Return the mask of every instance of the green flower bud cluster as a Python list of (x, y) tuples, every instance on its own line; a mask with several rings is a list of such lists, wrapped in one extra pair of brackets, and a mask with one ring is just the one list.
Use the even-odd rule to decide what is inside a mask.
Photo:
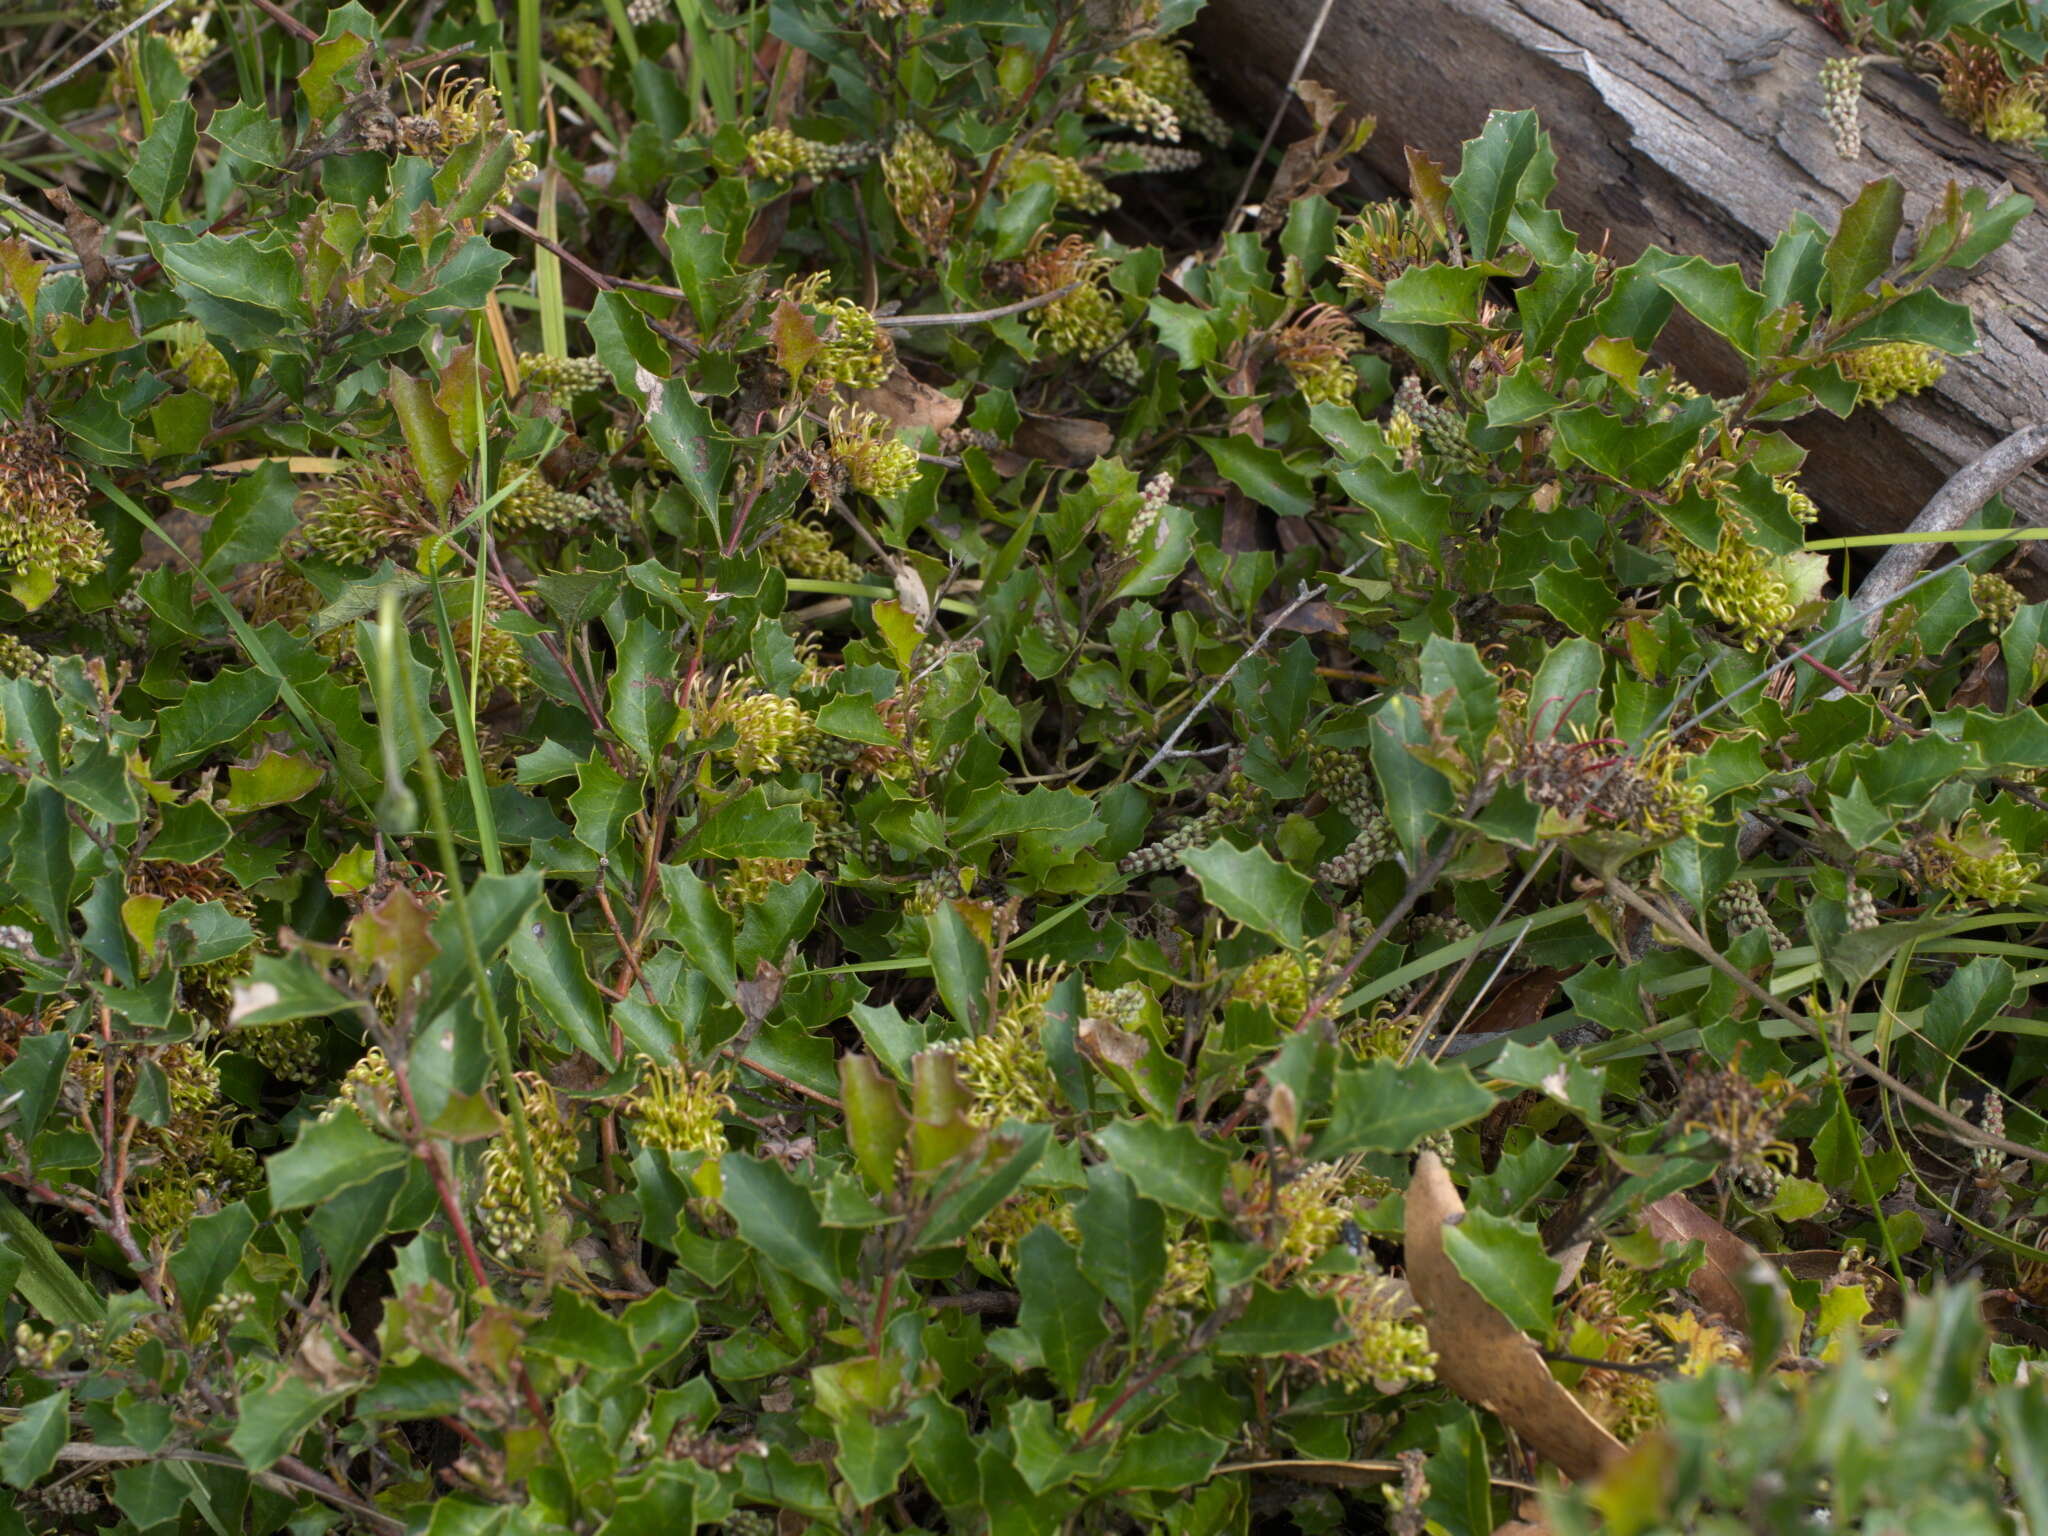
[(518, 1089), (527, 1124), (536, 1189), (530, 1194), (513, 1133), (509, 1128), (494, 1140), (482, 1158), (483, 1188), (475, 1212), (487, 1244), (503, 1259), (517, 1259), (540, 1239), (531, 1215), (534, 1205), (548, 1212), (562, 1208), (570, 1191), (571, 1173), (579, 1151), (577, 1135), (561, 1109), (553, 1087), (534, 1072), (518, 1073)]
[(1717, 548), (1707, 552), (1680, 535), (1669, 542), (1674, 561), (1709, 612), (1730, 629), (1746, 649), (1759, 653), (1774, 649), (1791, 629), (1799, 607), (1793, 588), (1771, 556), (1747, 539), (1731, 521), (1723, 523)]
[(495, 513), (496, 526), (503, 532), (562, 532), (595, 518), (598, 510), (588, 498), (541, 484), (537, 479), (531, 480), (498, 504)]
[(1345, 849), (1318, 867), (1318, 878), (1336, 885), (1356, 884), (1378, 864), (1394, 856), (1397, 850), (1390, 823), (1377, 800), (1369, 768), (1362, 753), (1318, 746), (1310, 751), (1311, 780), (1317, 790), (1359, 829)]
[(1315, 1377), (1355, 1391), (1397, 1392), (1407, 1386), (1434, 1382), (1435, 1353), (1405, 1288), (1381, 1274), (1367, 1273), (1327, 1276), (1314, 1288), (1336, 1300), (1347, 1336), (1343, 1342), (1305, 1358), (1304, 1364)]
[(991, 1127), (1010, 1121), (1041, 1123), (1053, 1118), (1059, 1094), (1042, 1038), (1046, 1009), (1056, 982), (1051, 975), (1039, 972), (1021, 979), (1014, 975), (1006, 976), (997, 1013), (978, 1037), (949, 1045), (957, 1057), (961, 1078), (975, 1099), (967, 1117), (978, 1126)]
[(1409, 923), (1410, 936), (1419, 951), (1427, 952), (1472, 938), (1476, 931), (1468, 921), (1453, 912), (1424, 912), (1413, 916)]
[(1410, 205), (1394, 199), (1366, 206), (1356, 219), (1339, 230), (1332, 259), (1342, 275), (1341, 284), (1348, 291), (1367, 302), (1377, 302), (1388, 283), (1405, 270), (1428, 261), (1435, 255), (1436, 241), (1415, 216)]
[(202, 326), (191, 320), (172, 326), (168, 339), (172, 366), (182, 371), (191, 387), (222, 407), (232, 404), (237, 392), (237, 383), (232, 370), (222, 353), (208, 339)]
[(1205, 1301), (1209, 1290), (1212, 1266), (1208, 1245), (1198, 1223), (1172, 1241), (1168, 1246), (1166, 1269), (1152, 1303), (1154, 1310), (1171, 1310), (1189, 1308)]
[(642, 1145), (666, 1152), (700, 1152), (714, 1157), (723, 1154), (728, 1144), (721, 1117), (734, 1111), (723, 1076), (677, 1063), (658, 1065), (643, 1056), (641, 1079), (630, 1101), (628, 1113), (634, 1134)]
[(812, 520), (793, 518), (780, 524), (760, 546), (761, 553), (789, 575), (810, 579), (843, 582), (858, 582), (863, 574), (861, 566), (849, 556), (835, 547), (829, 531)]
[(521, 379), (528, 388), (547, 391), (564, 397), (610, 388), (613, 382), (610, 372), (597, 356), (565, 357), (539, 353), (520, 353), (518, 362)]
[(2012, 583), (1995, 573), (1987, 572), (1973, 576), (1971, 591), (1973, 603), (1994, 632), (2001, 632), (2014, 620), (2024, 603), (2024, 597)]
[(1101, 117), (1168, 143), (1178, 143), (1181, 136), (1179, 120), (1171, 105), (1146, 91), (1129, 75), (1097, 75), (1089, 78), (1084, 89), (1085, 100), (1089, 109)]
[(315, 503), (300, 531), (304, 543), (316, 553), (340, 564), (373, 565), (384, 558), (408, 555), (421, 538), (435, 529), (433, 514), (415, 472), (402, 456), (392, 455), (347, 466), (316, 494)]
[(646, 26), (673, 14), (670, 0), (629, 0), (625, 12), (627, 22), (634, 27)]
[(2022, 856), (1975, 811), (1968, 813), (1950, 834), (1936, 833), (1915, 841), (1908, 850), (1917, 859), (1920, 883), (1942, 889), (1963, 900), (1994, 906), (2012, 906), (2021, 901), (2039, 874), (2038, 865)]
[(1084, 987), (1084, 1006), (1087, 1016), (1105, 1021), (1127, 1030), (1132, 1029), (1145, 1010), (1150, 995), (1138, 984), (1126, 984), (1117, 988), (1105, 990), (1090, 986)]
[(1197, 83), (1188, 57), (1182, 45), (1157, 38), (1142, 38), (1127, 45), (1115, 55), (1124, 68), (1121, 78), (1131, 81), (1140, 91), (1169, 107), (1181, 125), (1214, 144), (1226, 144), (1231, 136), (1230, 127)]
[(925, 249), (935, 251), (944, 248), (954, 208), (953, 194), (959, 171), (953, 155), (923, 129), (907, 123), (900, 126), (881, 163), (884, 184), (891, 202), (906, 230)]
[(1716, 899), (1716, 911), (1731, 937), (1757, 930), (1764, 932), (1773, 951), (1791, 948), (1791, 940), (1773, 920), (1756, 884), (1746, 880), (1735, 880), (1726, 885)]
[(373, 1047), (345, 1073), (329, 1110), (345, 1103), (355, 1108), (366, 1122), (376, 1124), (388, 1117), (397, 1097), (396, 1076), (381, 1047)]
[(612, 42), (609, 32), (599, 23), (586, 19), (576, 19), (561, 22), (552, 30), (552, 41), (557, 55), (572, 69), (601, 68), (609, 62), (612, 51)]
[(1849, 930), (1859, 932), (1872, 930), (1878, 927), (1881, 921), (1874, 895), (1867, 887), (1852, 879), (1849, 883), (1846, 901), (1846, 917)]
[(1902, 395), (1916, 395), (1941, 380), (1946, 374), (1946, 360), (1929, 345), (1904, 341), (1881, 343), (1851, 351), (1835, 359), (1844, 375), (1859, 386), (1858, 403), (1882, 407)]
[(14, 635), (0, 632), (0, 677), (12, 679), (28, 679), (50, 685), (53, 679), (53, 666), (48, 658)]
[(895, 364), (894, 347), (872, 312), (847, 298), (820, 299), (804, 295), (814, 313), (814, 324), (823, 345), (813, 365), (819, 385), (843, 385), (853, 388), (874, 388), (886, 381)]
[(906, 494), (917, 482), (920, 470), (917, 451), (890, 431), (880, 417), (858, 408), (847, 407), (834, 410), (828, 423), (832, 438), (831, 455), (855, 490), (882, 500)]
[(1333, 1162), (1316, 1162), (1303, 1167), (1279, 1189), (1276, 1204), (1281, 1230), (1270, 1265), (1288, 1274), (1310, 1265), (1335, 1243), (1344, 1222), (1352, 1214), (1345, 1170)]
[(1411, 418), (1416, 425), (1423, 447), (1443, 461), (1444, 467), (1453, 471), (1477, 475), (1486, 470), (1486, 459), (1466, 438), (1466, 419), (1452, 408), (1428, 400), (1426, 389), (1419, 375), (1411, 374), (1403, 379), (1395, 394), (1394, 410)]
[(1863, 147), (1860, 114), (1863, 74), (1867, 59), (1861, 56), (1843, 56), (1826, 59), (1819, 68), (1823, 93), (1822, 114), (1832, 133), (1837, 154), (1846, 159), (1859, 159)]
[(310, 1084), (319, 1081), (323, 1052), (322, 1037), (310, 1021), (297, 1020), (241, 1030), (234, 1042), (280, 1080)]
[(1225, 999), (1265, 1007), (1283, 1024), (1292, 1025), (1306, 1010), (1310, 1000), (1312, 976), (1310, 967), (1300, 957), (1283, 949), (1262, 957), (1240, 972)]
[(1111, 291), (1092, 275), (1071, 292), (1027, 315), (1036, 340), (1051, 355), (1087, 357), (1100, 353), (1103, 369), (1133, 388), (1143, 381), (1143, 369), (1135, 352), (1124, 338), (1125, 326), (1120, 307)]
[(739, 1509), (729, 1514), (723, 1522), (724, 1536), (774, 1536), (778, 1528), (774, 1518), (762, 1511), (751, 1509)]
[(1086, 161), (1089, 167), (1108, 175), (1181, 173), (1197, 168), (1203, 163), (1202, 152), (1191, 148), (1141, 141), (1106, 141)]
[[(222, 1109), (219, 1068), (196, 1044), (184, 1042), (155, 1049), (151, 1055), (164, 1080), (171, 1113), (161, 1125), (138, 1125), (129, 1190), (129, 1211), (136, 1225), (160, 1242), (173, 1243), (205, 1201), (210, 1206), (221, 1205), (260, 1185), (263, 1172), (253, 1152), (234, 1143), (230, 1120)], [(85, 1105), (98, 1106), (102, 1096), (104, 1060), (98, 1048), (73, 1051), (67, 1067)], [(116, 1085), (117, 1098), (132, 1084), (133, 1064), (124, 1059)]]
[(748, 140), (748, 158), (757, 174), (767, 180), (791, 182), (800, 174), (821, 176), (837, 171), (854, 169), (873, 158), (875, 150), (871, 143), (831, 144), (802, 137), (785, 127), (771, 126), (754, 133)]
[(1022, 187), (1037, 182), (1048, 182), (1055, 190), (1059, 203), (1085, 213), (1105, 213), (1117, 207), (1120, 200), (1078, 159), (1041, 150), (1017, 150), (1010, 155), (1001, 172), (1005, 193), (1013, 194)]
[(22, 1498), (22, 1513), (29, 1514), (37, 1508), (58, 1519), (65, 1520), (94, 1516), (102, 1509), (104, 1501), (93, 1481), (64, 1482), (37, 1489)]
[(61, 452), (59, 435), (53, 426), (21, 421), (0, 428), (0, 565), (22, 577), (68, 586), (88, 579), (105, 567), (109, 548), (105, 534), (84, 512), (88, 494), (82, 472)]
[(1240, 774), (1233, 773), (1225, 789), (1209, 793), (1205, 810), (1183, 823), (1175, 831), (1123, 857), (1118, 867), (1126, 875), (1141, 876), (1179, 867), (1186, 852), (1208, 845), (1224, 829), (1266, 809), (1266, 796)]

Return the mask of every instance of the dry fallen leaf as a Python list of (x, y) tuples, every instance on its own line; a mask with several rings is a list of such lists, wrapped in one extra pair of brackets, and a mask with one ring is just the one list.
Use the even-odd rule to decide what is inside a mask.
[(1084, 467), (1110, 452), (1114, 442), (1114, 435), (1106, 424), (1093, 420), (1026, 414), (1014, 435), (1012, 446), (1018, 454), (1061, 467)]
[(941, 432), (952, 426), (963, 411), (963, 401), (946, 395), (917, 379), (899, 364), (879, 387), (848, 390), (852, 402), (878, 415), (896, 429), (909, 430), (928, 428)]
[(1463, 1221), (1466, 1209), (1437, 1155), (1425, 1152), (1419, 1159), (1406, 1198), (1404, 1244), (1407, 1277), (1437, 1354), (1436, 1376), (1457, 1395), (1493, 1413), (1539, 1453), (1572, 1478), (1591, 1477), (1626, 1448), (1552, 1376), (1536, 1345), (1462, 1278), (1443, 1246), (1443, 1227)]
[(1748, 1311), (1736, 1279), (1760, 1260), (1759, 1252), (1681, 1194), (1670, 1194), (1644, 1208), (1645, 1224), (1660, 1243), (1702, 1241), (1706, 1260), (1687, 1284), (1700, 1304), (1726, 1324), (1746, 1332)]

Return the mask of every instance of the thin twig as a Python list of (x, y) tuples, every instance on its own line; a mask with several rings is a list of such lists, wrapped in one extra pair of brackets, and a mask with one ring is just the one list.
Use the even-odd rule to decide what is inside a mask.
[[(1219, 676), (1148, 759), (1127, 782), (1133, 784), (1140, 782), (1171, 756), (1178, 741), (1190, 725), (1231, 681), (1244, 664), (1260, 653), (1289, 618), (1300, 609), (1323, 596), (1329, 590), (1326, 582), (1307, 588), (1274, 615), (1252, 645)], [(1369, 557), (1362, 556), (1343, 569), (1337, 579), (1347, 576)]]
[(11, 107), (37, 99), (68, 81), (127, 37), (169, 9), (178, 0), (159, 0), (158, 4), (138, 18), (120, 28), (62, 72), (37, 86), (16, 95), (0, 99), (0, 108)]
[[(2048, 421), (2020, 427), (1997, 444), (1957, 470), (1930, 499), (1905, 531), (1913, 534), (1944, 533), (1957, 530), (2022, 473), (2048, 455)], [(1853, 602), (1855, 613), (1866, 620), (1866, 633), (1874, 633), (1879, 610), (1900, 595), (1928, 561), (1937, 545), (1931, 542), (1908, 542), (1892, 546), (1858, 587)]]
[(1288, 108), (1334, 6), (1334, 0), (1323, 0), (1277, 101), (1264, 136), (1248, 167), (1217, 245), (1216, 254), (1220, 259), (1225, 242), (1241, 225), (1256, 177), (1283, 123)]
[[(403, 1536), (406, 1524), (354, 1496), (331, 1479), (289, 1456), (265, 1471), (253, 1474), (258, 1481), (269, 1481), (284, 1488), (310, 1492), (366, 1524), (382, 1536)], [(101, 1466), (159, 1460), (181, 1461), (247, 1471), (244, 1462), (231, 1455), (178, 1448), (143, 1449), (138, 1447), (79, 1442), (60, 1446), (55, 1456), (59, 1462)]]
[(1849, 1048), (1845, 1042), (1830, 1043), (1814, 1019), (1802, 1016), (1730, 962), (1685, 920), (1649, 901), (1625, 882), (1609, 875), (1603, 879), (1604, 886), (1630, 908), (1673, 935), (1683, 945), (1773, 1013), (1809, 1034), (1825, 1049), (1835, 1049), (1848, 1066), (1934, 1118), (1949, 1135), (1966, 1145), (1986, 1146), (2027, 1161), (2048, 1165), (2048, 1153), (1980, 1129), (1918, 1092), (1879, 1065)]
[(1080, 285), (1078, 280), (1042, 294), (1006, 305), (978, 311), (944, 314), (924, 314), (877, 316), (877, 323), (884, 328), (898, 329), (979, 323), (1008, 317), (1048, 305), (1073, 292)]

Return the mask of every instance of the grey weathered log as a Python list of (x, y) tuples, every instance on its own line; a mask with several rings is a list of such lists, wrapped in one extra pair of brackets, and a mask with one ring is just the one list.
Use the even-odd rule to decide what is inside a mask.
[[(1492, 109), (1537, 108), (1559, 151), (1559, 184), (1553, 200), (1583, 241), (1628, 260), (1648, 245), (1740, 264), (1754, 280), (1767, 247), (1795, 213), (1807, 212), (1829, 227), (1867, 179), (1892, 174), (1905, 186), (1910, 222), (1953, 180), (1995, 191), (2008, 186), (2048, 205), (2038, 157), (1980, 140), (1943, 116), (1931, 88), (1893, 66), (1866, 70), (1861, 158), (1842, 160), (1820, 115), (1819, 63), (1845, 51), (1812, 16), (1781, 0), (1338, 0), (1306, 73), (1378, 117), (1380, 129), (1365, 151), (1366, 168), (1386, 184), (1405, 188), (1402, 149), (1411, 144), (1451, 168)], [(1956, 469), (2025, 423), (2048, 419), (2048, 216), (2025, 219), (2008, 246), (1945, 288), (1977, 314), (1982, 353), (1952, 362), (1946, 379), (1919, 397), (1839, 421), (1817, 412), (1787, 429), (1813, 452), (1804, 480), (1832, 527), (1848, 533), (1901, 530)], [(1320, 0), (1212, 0), (1198, 27), (1203, 61), (1255, 122), (1266, 120)], [(1695, 384), (1722, 393), (1737, 388), (1739, 363), (1720, 341), (1680, 314), (1663, 350)], [(2048, 522), (2048, 483), (2038, 471), (2014, 482), (2006, 497), (2026, 521)]]

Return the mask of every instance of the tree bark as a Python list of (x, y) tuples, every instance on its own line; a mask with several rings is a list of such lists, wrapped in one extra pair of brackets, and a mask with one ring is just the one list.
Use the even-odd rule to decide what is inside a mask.
[[(1780, 0), (1337, 0), (1304, 75), (1342, 93), (1380, 124), (1363, 157), (1368, 171), (1389, 186), (1405, 186), (1402, 150), (1411, 144), (1452, 169), (1491, 109), (1536, 108), (1557, 149), (1559, 184), (1552, 200), (1584, 244), (1630, 260), (1648, 245), (1740, 264), (1754, 282), (1769, 244), (1797, 211), (1830, 227), (1867, 180), (1891, 174), (1905, 186), (1909, 225), (1952, 180), (1993, 190), (2009, 187), (2048, 205), (2039, 156), (1978, 139), (1944, 115), (1929, 85), (1878, 59), (1865, 72), (1862, 157), (1841, 159), (1821, 114), (1820, 61), (1847, 52), (1810, 14)], [(2022, 425), (2048, 421), (2048, 217), (2024, 219), (2011, 242), (1971, 273), (1942, 280), (1944, 290), (1973, 309), (1983, 347), (1921, 396), (1839, 420), (1818, 411), (1787, 428), (1812, 452), (1803, 480), (1830, 526), (1846, 533), (1901, 530), (1955, 469)], [(1204, 62), (1256, 123), (1268, 121), (1319, 8), (1319, 0), (1213, 0), (1197, 29)], [(1739, 362), (1727, 347), (1680, 311), (1661, 350), (1694, 383), (1720, 394), (1739, 388)], [(2005, 496), (2026, 522), (2048, 522), (2048, 482), (2038, 470), (2017, 480)]]

